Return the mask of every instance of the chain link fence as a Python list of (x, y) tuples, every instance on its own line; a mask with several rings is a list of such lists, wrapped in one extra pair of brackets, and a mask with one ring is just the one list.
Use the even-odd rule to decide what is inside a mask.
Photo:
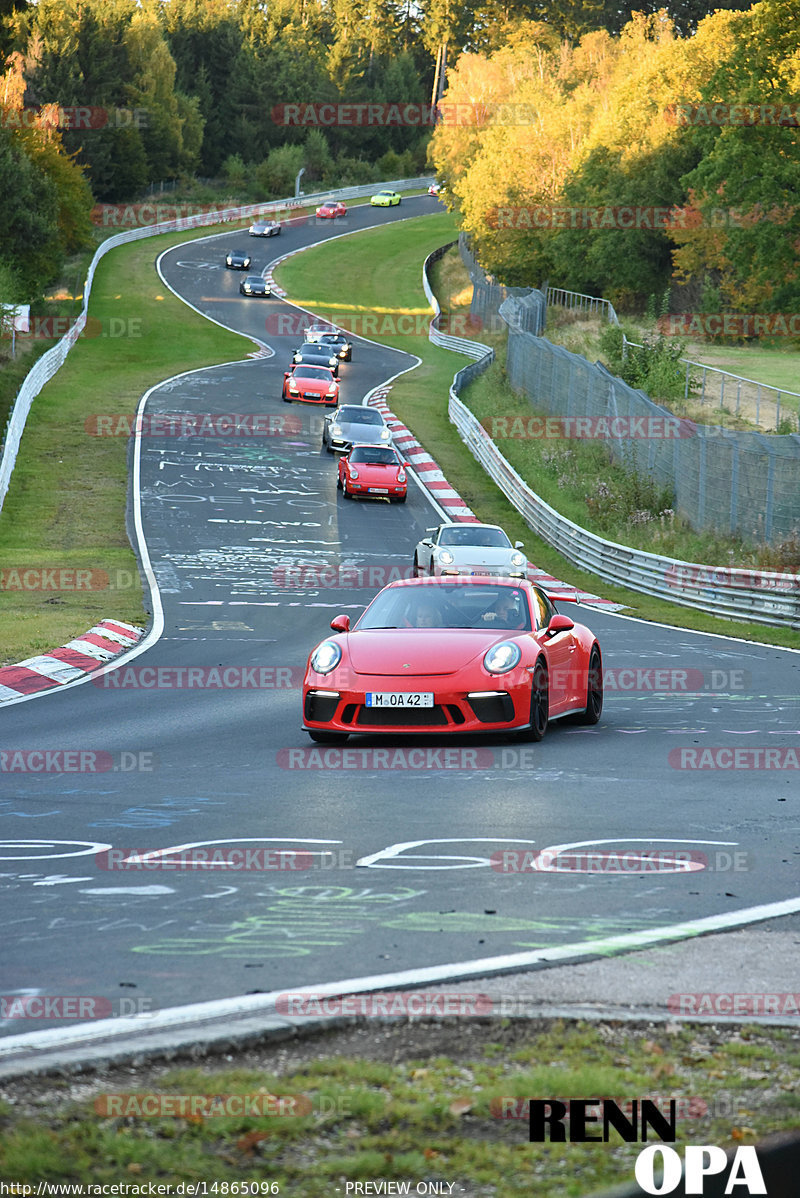
[[(533, 407), (558, 417), (591, 422), (584, 427), (608, 429), (606, 441), (614, 461), (645, 476), (674, 493), (673, 507), (697, 530), (709, 529), (761, 542), (779, 543), (800, 534), (800, 434), (770, 435), (678, 420), (642, 392), (627, 385), (598, 363), (591, 363), (542, 337), (547, 302), (542, 291), (507, 288), (486, 277), (461, 237), (460, 251), (473, 283), (472, 311), (490, 323), (499, 315), (508, 327), (507, 373), (511, 386), (527, 395)], [(580, 434), (581, 426), (573, 423), (571, 427)]]

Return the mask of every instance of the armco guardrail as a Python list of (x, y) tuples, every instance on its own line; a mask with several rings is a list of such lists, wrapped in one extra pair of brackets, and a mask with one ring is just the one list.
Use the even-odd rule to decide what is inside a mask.
[(432, 175), (420, 178), (396, 180), (331, 191), (330, 189), (298, 198), (294, 197), (217, 210), (124, 231), (105, 239), (98, 248), (87, 271), (82, 311), (73, 325), (60, 341), (38, 360), (23, 381), (8, 419), (0, 459), (0, 511), (7, 495), (22, 436), (33, 401), (45, 385), (58, 371), (86, 324), (91, 288), (97, 264), (111, 250), (118, 246), (166, 232), (199, 229), (214, 224), (236, 221), (277, 209), (313, 206), (316, 202), (329, 196), (336, 196), (344, 200), (371, 195), (376, 189), (389, 188), (396, 190), (430, 184)]
[[(448, 416), (473, 455), (537, 535), (581, 569), (588, 569), (610, 583), (728, 618), (749, 620), (780, 627), (800, 628), (800, 575), (743, 568), (714, 567), (661, 556), (608, 541), (569, 521), (537, 495), (510, 464), (476, 418), (460, 399), (459, 391), (487, 368), (495, 356), (492, 350), (461, 338), (447, 338), (451, 348), (481, 359), (456, 373), (450, 389)], [(437, 314), (440, 309), (427, 280), (427, 266), (451, 246), (447, 245), (429, 256), (422, 271), (425, 293)], [(445, 344), (433, 318), (429, 335), (434, 344)]]
[(488, 356), (488, 360), (483, 366), (484, 370), (494, 359), (494, 350), (473, 340), (442, 333), (438, 326), (441, 315), (441, 309), (437, 299), (432, 290), (428, 278), (428, 270), (430, 265), (437, 261), (452, 247), (458, 245), (458, 242), (450, 242), (438, 248), (427, 257), (423, 265), (422, 278), (424, 292), (434, 312), (429, 328), (429, 338), (433, 344), (478, 359), (482, 359)]
[(450, 391), (449, 416), (475, 457), (534, 531), (576, 566), (589, 570), (613, 584), (730, 618), (747, 619), (782, 627), (800, 628), (800, 575), (708, 566), (665, 557), (611, 542), (589, 532), (562, 516), (533, 492), (505, 458), (478, 421), (458, 397), (455, 386)]

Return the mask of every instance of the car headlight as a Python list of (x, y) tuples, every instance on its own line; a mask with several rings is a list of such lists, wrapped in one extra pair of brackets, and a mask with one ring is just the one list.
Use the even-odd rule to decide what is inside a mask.
[(383, 428), (380, 435), (382, 440), (389, 440), (391, 437), (391, 431), (387, 428)]
[(496, 674), (506, 673), (511, 670), (519, 663), (521, 656), (521, 651), (518, 645), (513, 642), (501, 642), (488, 650), (483, 659), (484, 666), (488, 672)]
[(331, 427), (331, 433), (337, 437), (342, 437), (343, 433), (341, 426), (334, 422)]
[(328, 365), (332, 368), (337, 365), (337, 356), (330, 356)]
[(514, 552), (511, 556), (510, 560), (512, 565), (516, 567), (520, 567), (524, 566), (526, 561), (525, 556), (518, 552)]
[(454, 561), (454, 556), (448, 549), (441, 549), (437, 551), (438, 560), (445, 565), (451, 565)]
[(340, 662), (342, 655), (341, 647), (337, 642), (330, 640), (322, 643), (311, 653), (310, 666), (315, 672), (325, 675), (333, 671)]
[(403, 468), (398, 471), (397, 480), (398, 483), (406, 483), (406, 476), (405, 472)]
[(351, 479), (358, 479), (359, 475), (357, 470), (352, 466), (348, 466), (348, 468)]
[(335, 396), (337, 392), (337, 388), (334, 382), (329, 388), (326, 394), (330, 397)]

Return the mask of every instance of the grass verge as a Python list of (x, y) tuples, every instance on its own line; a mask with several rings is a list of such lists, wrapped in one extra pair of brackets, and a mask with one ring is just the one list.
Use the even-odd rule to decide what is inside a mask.
[[(631, 615), (672, 625), (800, 648), (800, 634), (789, 629), (776, 629), (742, 621), (730, 621), (604, 583), (595, 576), (574, 566), (534, 534), (462, 443), (447, 414), (448, 390), (454, 373), (467, 359), (432, 345), (426, 340), (429, 314), (421, 284), (421, 262), (434, 248), (455, 237), (455, 225), (450, 214), (438, 214), (341, 239), (299, 254), (278, 267), (277, 277), (294, 302), (321, 311), (353, 330), (421, 357), (423, 365), (395, 381), (390, 405), (436, 459), (442, 471), (482, 521), (501, 524), (512, 539), (524, 540), (529, 557), (540, 567), (582, 589), (594, 591), (628, 606)], [(500, 362), (466, 391), (466, 398), (478, 417), (522, 410), (530, 416), (530, 404), (514, 395), (504, 379)], [(680, 541), (676, 527), (658, 527), (674, 550), (653, 539), (653, 529), (643, 531), (641, 547), (701, 562), (707, 541), (692, 532)], [(464, 301), (464, 287), (452, 262), (453, 250), (434, 269), (433, 285), (437, 292), (441, 278), (446, 308), (453, 313)], [(594, 459), (590, 466), (571, 467), (579, 486), (585, 482), (583, 471), (590, 468), (595, 483), (618, 484), (618, 473)], [(535, 472), (537, 492), (561, 512), (564, 507), (557, 475), (549, 481)], [(592, 527), (584, 506), (583, 514), (576, 507), (564, 512), (583, 526)], [(397, 333), (412, 317), (416, 323), (413, 337)], [(746, 564), (730, 557), (731, 545), (725, 543), (722, 564)], [(481, 339), (490, 343), (500, 339), (481, 334)], [(734, 552), (745, 551), (738, 541)]]
[[(54, 647), (82, 633), (97, 619), (111, 617), (136, 624), (146, 622), (137, 563), (126, 534), (127, 438), (90, 436), (85, 421), (96, 414), (132, 415), (144, 390), (162, 379), (185, 370), (241, 358), (251, 345), (249, 339), (220, 329), (184, 305), (163, 286), (154, 269), (155, 258), (167, 247), (198, 236), (184, 232), (164, 235), (112, 250), (97, 266), (89, 307), (89, 328), (98, 335), (79, 338), (61, 369), (33, 402), (0, 522), (0, 567), (4, 602), (0, 611), (0, 664), (19, 660)], [(42, 590), (36, 574), (24, 575), (24, 571), (63, 570), (73, 573), (45, 576)]]
[[(203, 1067), (147, 1066), (109, 1072), (92, 1080), (32, 1079), (6, 1085), (0, 1108), (2, 1173), (19, 1181), (222, 1183), (215, 1193), (277, 1193), (322, 1198), (345, 1190), (346, 1181), (410, 1183), (435, 1182), (476, 1198), (535, 1194), (547, 1198), (593, 1194), (610, 1185), (633, 1182), (634, 1164), (643, 1144), (625, 1143), (612, 1130), (608, 1143), (529, 1144), (525, 1100), (532, 1097), (582, 1098), (598, 1094), (621, 1101), (645, 1097), (678, 1100), (675, 1147), (698, 1142), (732, 1148), (796, 1125), (800, 1031), (748, 1027), (724, 1032), (702, 1025), (628, 1027), (543, 1020), (523, 1023), (499, 1019), (480, 1023), (382, 1025), (310, 1037), (289, 1045), (255, 1045), (226, 1064), (214, 1061)], [(167, 1095), (208, 1100), (207, 1115), (140, 1117)], [(264, 1116), (236, 1115), (231, 1095), (263, 1103)]]

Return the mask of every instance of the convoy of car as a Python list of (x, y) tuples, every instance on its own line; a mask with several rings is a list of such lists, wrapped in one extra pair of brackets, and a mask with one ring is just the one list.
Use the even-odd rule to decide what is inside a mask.
[[(586, 725), (598, 723), (604, 702), (600, 644), (588, 628), (559, 613), (545, 591), (528, 581), (523, 542), (512, 543), (501, 527), (477, 522), (444, 523), (430, 529), (414, 550), (413, 578), (395, 582), (381, 590), (351, 628), (349, 616), (339, 615), (330, 623), (334, 633), (310, 651), (303, 686), (303, 727), (315, 743), (343, 743), (351, 734), (457, 734), (481, 732), (515, 733), (536, 742), (542, 739), (550, 720), (570, 715)], [(337, 486), (346, 501), (356, 498), (404, 504), (408, 493), (408, 469), (379, 410), (362, 404), (340, 404), (339, 366), (352, 359), (352, 343), (343, 331), (325, 323), (309, 326), (283, 378), (282, 399), (330, 407), (323, 424), (322, 449), (337, 456)], [(270, 296), (270, 287), (261, 275), (248, 275), (239, 285), (242, 296)], [(331, 200), (317, 207), (316, 216), (331, 220), (346, 213), (345, 204)], [(372, 207), (397, 206), (402, 197), (385, 189), (370, 198)], [(226, 255), (227, 268), (248, 270), (250, 254), (233, 250)], [(272, 236), (281, 229), (272, 222), (256, 222), (249, 228), (252, 236)], [(444, 186), (433, 183), (427, 193), (438, 197)]]

